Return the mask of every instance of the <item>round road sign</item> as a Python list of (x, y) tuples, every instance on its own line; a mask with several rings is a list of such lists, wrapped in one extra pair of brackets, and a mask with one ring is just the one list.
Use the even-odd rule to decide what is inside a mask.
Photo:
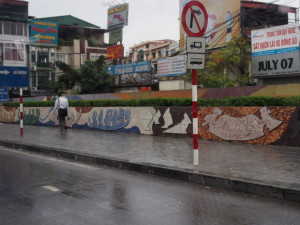
[(207, 27), (208, 19), (208, 15), (206, 10), (203, 4), (197, 1), (189, 1), (184, 7), (182, 13), (182, 25), (184, 30), (187, 34), (189, 36), (194, 37), (198, 37), (202, 36), (205, 32)]

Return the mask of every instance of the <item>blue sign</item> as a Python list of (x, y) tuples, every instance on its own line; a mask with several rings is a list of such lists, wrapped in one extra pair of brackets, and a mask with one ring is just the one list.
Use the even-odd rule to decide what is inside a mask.
[(9, 100), (8, 88), (0, 88), (0, 102), (8, 102)]
[(0, 87), (29, 87), (29, 71), (28, 67), (11, 67), (3, 66), (1, 67), (0, 68)]
[(107, 72), (111, 75), (121, 75), (126, 74), (139, 73), (150, 72), (151, 70), (151, 61), (149, 60), (147, 61), (137, 62), (126, 64), (116, 65), (108, 66), (107, 68)]
[(31, 28), (30, 41), (32, 44), (49, 45), (57, 45), (58, 43), (58, 24), (54, 22), (45, 21), (37, 20), (32, 20), (31, 23)]

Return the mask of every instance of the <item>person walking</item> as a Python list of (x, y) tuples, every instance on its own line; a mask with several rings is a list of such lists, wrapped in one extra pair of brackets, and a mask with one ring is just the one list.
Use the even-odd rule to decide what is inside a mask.
[(67, 98), (63, 97), (61, 92), (58, 92), (56, 102), (55, 100), (54, 110), (58, 109), (58, 117), (60, 128), (63, 129), (63, 127), (66, 131), (67, 127), (66, 122), (66, 118), (68, 115), (68, 108), (69, 106)]

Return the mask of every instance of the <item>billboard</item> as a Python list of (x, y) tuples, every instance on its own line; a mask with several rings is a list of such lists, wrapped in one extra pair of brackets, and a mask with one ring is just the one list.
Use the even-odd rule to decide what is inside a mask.
[(1, 66), (0, 69), (0, 81), (1, 87), (29, 87), (29, 71), (28, 67), (15, 67)]
[(54, 22), (45, 21), (37, 20), (31, 20), (31, 27), (30, 40), (31, 44), (34, 44), (54, 46), (58, 44), (58, 24)]
[(299, 63), (300, 57), (299, 47), (300, 33), (299, 31), (300, 25), (296, 24), (287, 25), (258, 30), (254, 30), (251, 32), (252, 50), (252, 75), (256, 77), (265, 76), (283, 75), (290, 74), (300, 73), (300, 65)]
[(112, 44), (122, 43), (123, 35), (123, 28), (115, 28), (117, 29), (109, 30), (109, 44), (113, 45)]
[(157, 66), (157, 76), (162, 77), (175, 76), (182, 75), (186, 74), (186, 57), (185, 55), (181, 55), (179, 56), (167, 58), (162, 58), (158, 59)]
[(107, 23), (108, 21), (107, 29), (111, 30), (112, 29), (123, 27), (123, 26), (128, 25), (128, 11), (129, 7), (128, 3), (123, 4), (119, 5), (109, 8), (108, 11), (108, 16)]
[[(239, 19), (240, 9), (241, 3), (240, 5), (240, 0), (209, 0), (211, 1), (203, 0), (195, 0), (200, 2), (204, 5), (206, 10), (208, 14), (208, 22), (206, 31), (204, 35), (206, 38), (206, 44), (208, 44), (208, 49), (222, 47), (220, 46), (225, 46), (227, 42), (231, 40), (233, 36), (240, 36), (240, 23)], [(180, 33), (180, 51), (183, 52), (185, 48), (187, 34), (184, 31), (181, 24)], [(184, 6), (191, 0), (180, 0), (180, 18)]]
[(107, 72), (111, 75), (121, 75), (128, 74), (139, 73), (150, 72), (151, 70), (151, 61), (149, 60), (147, 61), (137, 62), (126, 64), (116, 65), (112, 65), (107, 67)]
[(123, 58), (123, 56), (124, 48), (122, 44), (121, 45), (117, 45), (109, 46), (107, 48), (107, 56), (106, 56), (108, 60), (111, 60)]

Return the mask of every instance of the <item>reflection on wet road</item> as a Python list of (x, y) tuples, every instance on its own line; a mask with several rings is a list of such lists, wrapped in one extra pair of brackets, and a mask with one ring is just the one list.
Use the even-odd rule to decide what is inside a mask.
[(127, 225), (188, 225), (192, 224), (211, 225), (263, 225), (267, 224), (274, 225), (280, 225), (299, 224), (300, 218), (300, 204), (268, 198), (262, 198), (254, 196), (230, 192), (218, 189), (185, 183), (177, 180), (169, 179), (122, 170), (100, 167), (92, 167), (85, 165), (18, 152), (0, 147), (0, 224), (9, 225), (86, 225), (107, 224), (116, 225), (120, 224)]

